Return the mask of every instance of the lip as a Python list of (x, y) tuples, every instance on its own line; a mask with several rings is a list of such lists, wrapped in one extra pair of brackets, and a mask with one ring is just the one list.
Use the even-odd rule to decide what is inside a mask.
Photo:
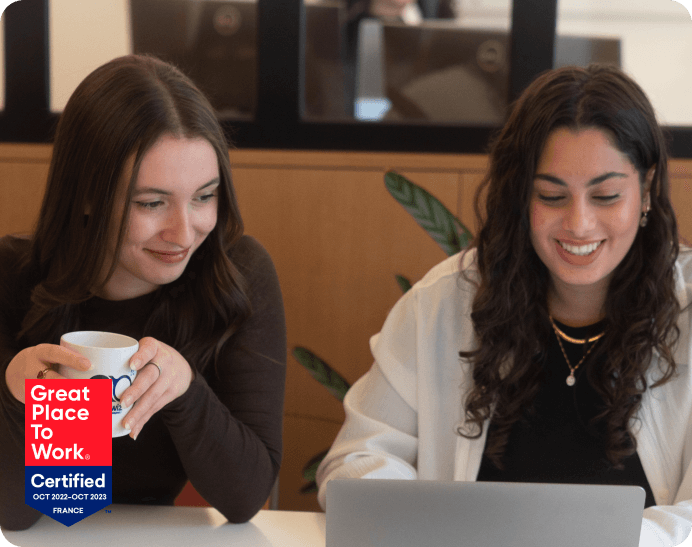
[(578, 266), (586, 266), (591, 264), (598, 258), (604, 246), (605, 240), (600, 240), (576, 242), (568, 240), (560, 240), (570, 246), (581, 246), (601, 242), (597, 249), (588, 255), (582, 256), (574, 255), (563, 248), (558, 240), (555, 240), (555, 247), (558, 254), (564, 261), (571, 265)]
[(144, 249), (148, 254), (154, 258), (162, 262), (169, 264), (173, 264), (178, 263), (182, 261), (186, 258), (189, 251), (189, 248), (182, 251), (173, 252), (165, 251), (157, 251), (149, 249)]

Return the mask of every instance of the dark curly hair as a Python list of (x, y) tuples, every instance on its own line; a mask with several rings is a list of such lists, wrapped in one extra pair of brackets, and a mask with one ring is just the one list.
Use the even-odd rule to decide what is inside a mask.
[[(543, 73), (531, 84), (513, 106), (507, 122), (494, 141), (490, 155), (489, 170), (476, 195), (476, 212), (481, 230), (474, 245), (479, 277), (471, 315), (477, 340), (476, 349), (459, 353), (472, 364), (474, 386), (464, 401), (466, 424), (458, 433), (471, 439), (481, 436), (484, 421), (492, 416), (494, 426), (486, 445), (486, 454), (500, 469), (511, 427), (530, 405), (540, 387), (541, 363), (535, 357), (544, 352), (553, 333), (549, 322), (547, 298), (551, 275), (531, 246), (529, 206), (537, 164), (549, 135), (558, 128), (604, 130), (616, 147), (627, 156), (639, 174), (643, 189), (648, 170), (654, 168), (650, 191), (650, 211), (646, 228), (639, 230), (627, 255), (612, 273), (605, 304), (606, 334), (598, 348), (598, 354), (605, 357), (605, 366), (591, 372), (590, 379), (606, 406), (598, 418), (605, 425), (607, 458), (616, 466), (637, 447), (630, 430), (645, 390), (669, 381), (677, 372), (672, 349), (679, 335), (676, 322), (681, 309), (674, 293), (674, 266), (679, 250), (676, 220), (669, 197), (666, 144), (649, 100), (639, 86), (616, 67), (593, 64), (587, 68), (567, 67)], [(659, 370), (650, 387), (647, 380), (654, 350), (659, 353)]]

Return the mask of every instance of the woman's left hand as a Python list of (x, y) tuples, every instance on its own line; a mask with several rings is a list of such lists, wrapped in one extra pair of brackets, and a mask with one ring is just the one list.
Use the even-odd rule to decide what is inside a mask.
[(130, 360), (130, 367), (138, 372), (133, 384), (122, 393), (121, 400), (122, 407), (126, 407), (134, 402), (138, 403), (127, 413), (122, 426), (131, 429), (130, 436), (135, 440), (150, 417), (172, 400), (176, 399), (186, 392), (192, 380), (193, 374), (190, 366), (184, 357), (173, 348), (151, 337), (144, 337), (139, 342), (139, 349)]

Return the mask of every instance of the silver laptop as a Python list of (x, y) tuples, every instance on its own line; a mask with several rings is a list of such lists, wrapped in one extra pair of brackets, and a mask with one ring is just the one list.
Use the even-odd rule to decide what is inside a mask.
[(327, 484), (326, 547), (448, 547), (637, 547), (638, 543), (645, 500), (645, 491), (637, 486), (471, 482), (456, 482), (354, 479), (334, 479)]

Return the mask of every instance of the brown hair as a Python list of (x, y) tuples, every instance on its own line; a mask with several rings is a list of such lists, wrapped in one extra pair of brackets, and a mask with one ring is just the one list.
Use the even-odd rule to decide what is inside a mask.
[[(617, 68), (594, 64), (587, 68), (567, 67), (543, 73), (525, 91), (513, 107), (508, 120), (494, 142), (490, 157), (490, 168), (476, 196), (476, 213), (482, 228), (475, 243), (477, 265), (480, 276), (471, 314), (478, 343), (476, 350), (459, 352), (472, 363), (474, 385), (465, 402), (467, 426), (458, 433), (473, 439), (481, 435), (484, 421), (492, 416), (494, 430), (486, 445), (486, 453), (499, 468), (511, 428), (530, 404), (539, 389), (541, 363), (535, 358), (546, 350), (552, 332), (548, 318), (547, 295), (551, 275), (534, 250), (530, 238), (529, 206), (535, 171), (548, 136), (557, 128), (597, 128), (605, 131), (638, 171), (643, 189), (646, 173), (655, 166), (650, 193), (651, 208), (647, 228), (640, 229), (627, 255), (614, 271), (605, 302), (606, 335), (595, 353), (605, 357), (605, 364), (589, 377), (607, 407), (599, 417), (605, 423), (607, 457), (616, 466), (637, 448), (629, 430), (647, 386), (647, 377), (654, 349), (660, 354), (659, 373), (652, 388), (669, 380), (676, 372), (672, 349), (679, 334), (676, 323), (680, 310), (674, 288), (674, 265), (679, 249), (676, 221), (669, 197), (666, 144), (651, 105), (640, 87)], [(484, 214), (480, 205), (482, 193), (486, 196)]]
[[(228, 258), (229, 250), (242, 235), (243, 226), (232, 184), (227, 142), (211, 105), (190, 80), (176, 68), (153, 57), (132, 55), (115, 59), (96, 69), (82, 81), (70, 98), (58, 123), (46, 190), (38, 223), (34, 233), (28, 267), (33, 276), (31, 306), (23, 322), (21, 336), (30, 340), (56, 343), (62, 333), (78, 327), (77, 304), (91, 298), (94, 290), (106, 283), (101, 273), (109, 266), (108, 278), (114, 271), (126, 229), (133, 186), (143, 157), (163, 135), (206, 139), (216, 151), (220, 177), (217, 224), (191, 259), (183, 275), (165, 288), (146, 329), (172, 345), (201, 370), (212, 360), (250, 311), (242, 277)], [(131, 157), (134, 162), (127, 189), (126, 208), (119, 223), (113, 205), (119, 181), (127, 175), (126, 164)], [(111, 230), (118, 230), (113, 263), (107, 265), (106, 242)], [(165, 321), (172, 316), (188, 320)]]

